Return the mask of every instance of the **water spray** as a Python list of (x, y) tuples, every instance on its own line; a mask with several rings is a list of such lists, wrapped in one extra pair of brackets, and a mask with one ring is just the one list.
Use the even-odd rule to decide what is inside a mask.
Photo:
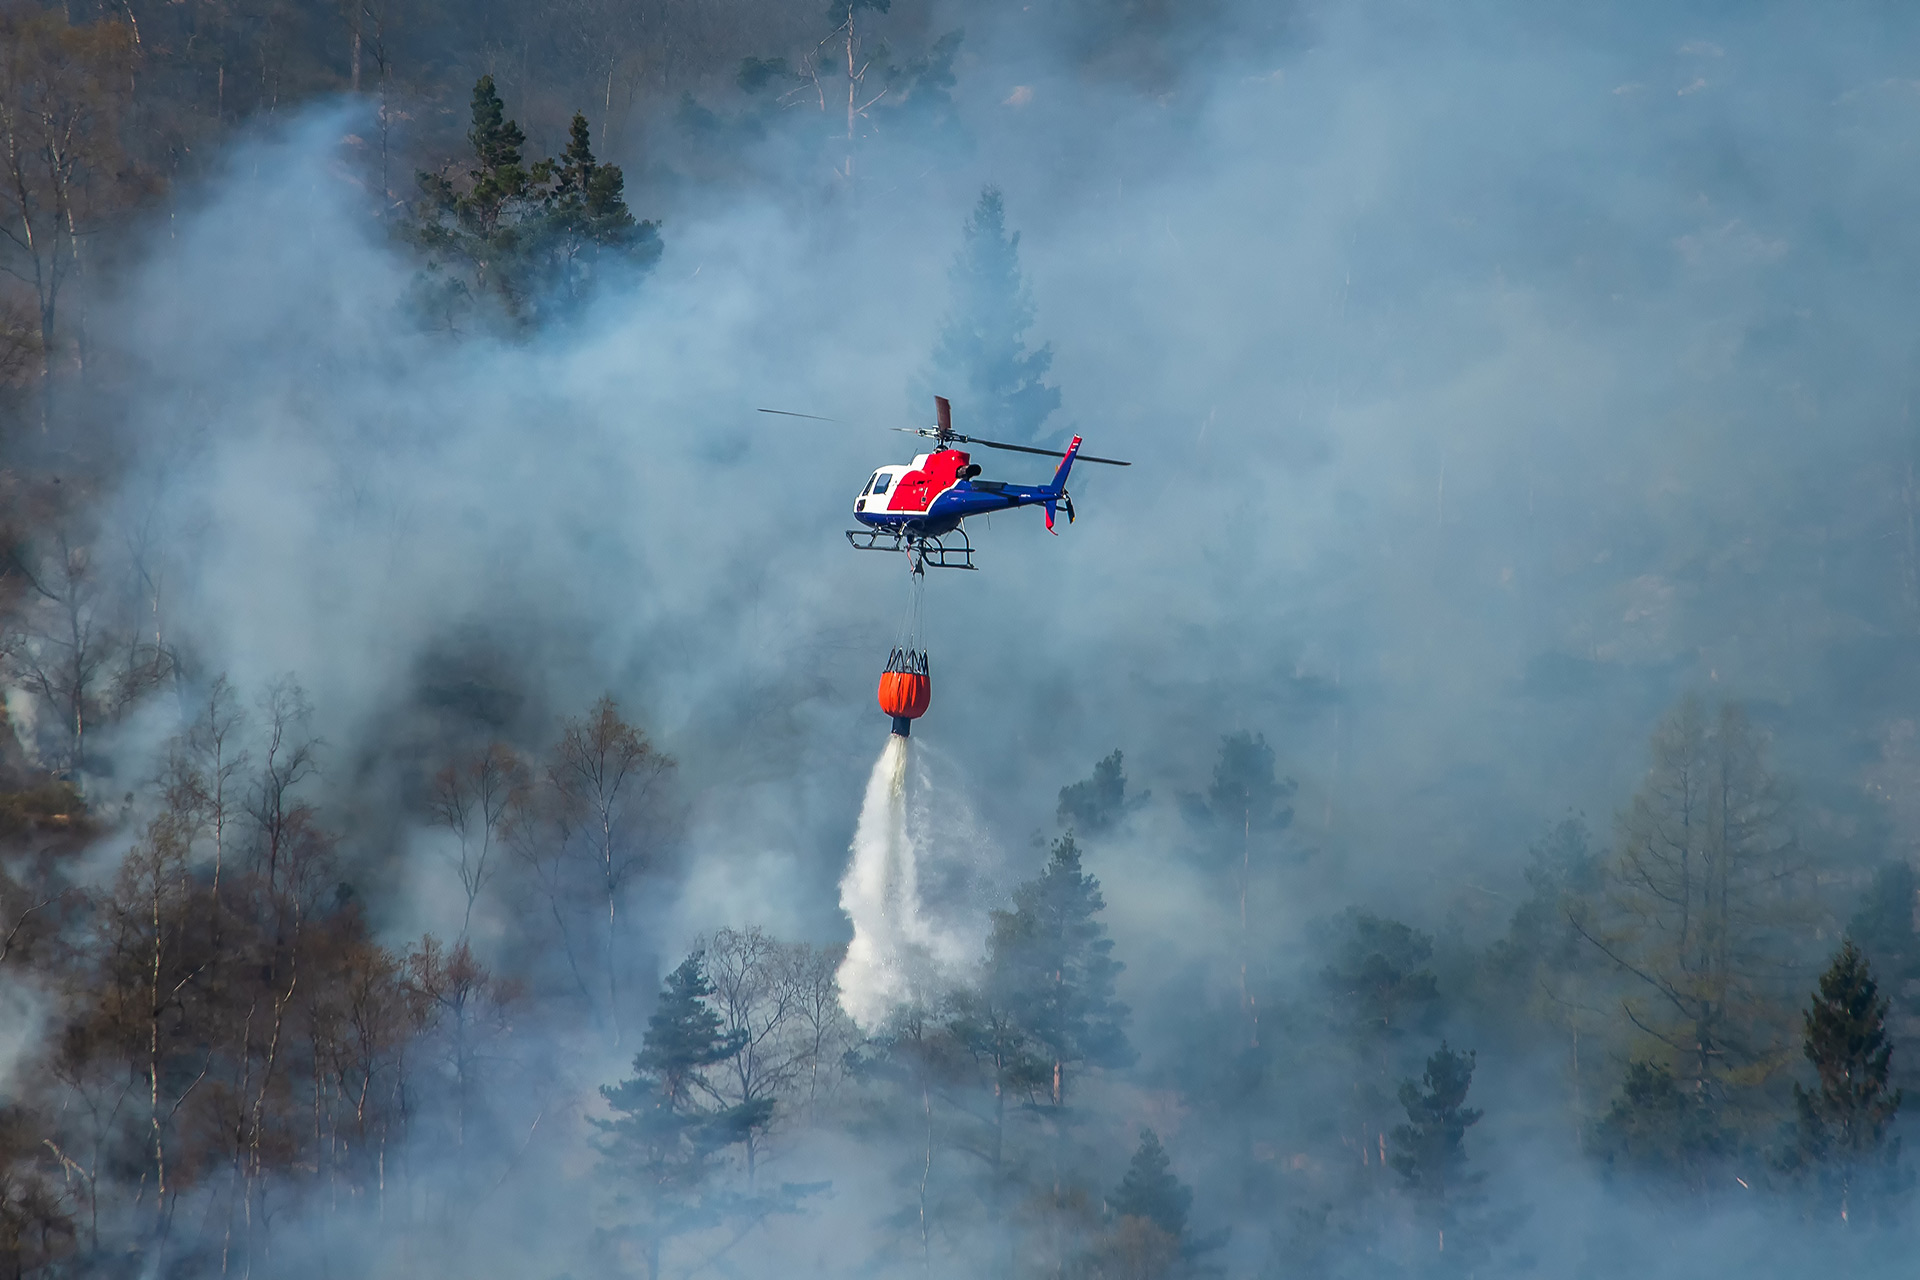
[(853, 925), (853, 936), (838, 973), (842, 1005), (859, 1026), (871, 1028), (882, 1022), (890, 1009), (910, 996), (918, 905), (917, 869), (914, 845), (906, 821), (906, 786), (910, 741), (903, 733), (891, 735), (871, 772), (846, 871), (841, 882), (841, 906)]
[(924, 574), (913, 571), (908, 603), (878, 685), (877, 700), (891, 721), (891, 732), (869, 779), (847, 869), (841, 882), (841, 905), (853, 925), (854, 935), (839, 972), (843, 1008), (862, 1026), (875, 1027), (894, 1006), (914, 998), (932, 970), (934, 936), (921, 911), (915, 843), (909, 824), (907, 792), (910, 726), (930, 705), (930, 661), (921, 633), (921, 594)]

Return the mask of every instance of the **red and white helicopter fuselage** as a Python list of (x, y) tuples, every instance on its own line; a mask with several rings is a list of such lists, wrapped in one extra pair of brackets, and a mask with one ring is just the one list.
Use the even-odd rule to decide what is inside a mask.
[(875, 471), (853, 505), (856, 519), (873, 530), (895, 531), (913, 537), (936, 537), (956, 529), (967, 517), (1032, 505), (1045, 507), (1047, 528), (1053, 529), (1056, 507), (1064, 505), (1072, 518), (1072, 506), (1064, 486), (1082, 440), (1073, 438), (1050, 484), (1030, 486), (978, 479), (981, 469), (964, 450), (945, 448), (915, 457), (911, 463), (883, 467)]

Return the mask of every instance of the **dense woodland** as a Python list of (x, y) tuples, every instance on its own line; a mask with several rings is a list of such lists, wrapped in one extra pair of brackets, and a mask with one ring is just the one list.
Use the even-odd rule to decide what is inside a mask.
[[(1456, 1276), (1665, 1273), (1665, 1232), (1766, 1220), (1765, 1245), (1719, 1243), (1725, 1266), (1880, 1265), (1909, 1246), (1915, 1181), (1896, 1115), (1920, 1065), (1920, 940), (1898, 772), (1849, 760), (1800, 779), (1793, 721), (1695, 680), (1638, 726), (1644, 747), (1609, 813), (1563, 813), (1488, 850), (1491, 909), (1418, 913), (1390, 894), (1320, 902), (1338, 840), (1304, 809), (1327, 785), (1284, 722), (1193, 735), (1187, 777), (1138, 776), (1128, 754), (1032, 761), (1059, 806), (1009, 820), (1037, 831), (1030, 865), (1001, 892), (966, 980), (861, 1028), (839, 1006), (841, 936), (781, 937), (739, 918), (665, 954), (655, 906), (690, 869), (682, 754), (611, 677), (597, 700), (503, 709), (513, 672), (429, 679), (380, 747), (325, 742), (299, 674), (245, 687), (211, 663), (175, 610), (176, 551), (110, 500), (126, 478), (128, 404), (151, 375), (102, 322), (157, 226), (182, 213), (230, 149), (308, 107), (346, 97), (375, 128), (344, 145), (367, 217), (415, 269), (397, 305), (427, 342), (561, 342), (601, 301), (647, 290), (676, 229), (663, 204), (773, 168), (829, 219), (858, 199), (870, 148), (965, 145), (953, 100), (969, 36), (934, 6), (735, 3), (68, 3), (0, 7), (0, 682), (0, 1265), (7, 1275), (613, 1275)], [(952, 231), (946, 313), (914, 393), (941, 386), (1011, 440), (1042, 440), (1062, 402), (1009, 200), (989, 185)], [(1143, 841), (1205, 901), (1215, 963), (1142, 963), (1107, 922), (1119, 851)], [(1165, 90), (1167, 62), (1210, 47), (1155, 6), (1085, 6), (1048, 33), (1073, 71), (1147, 95)], [(389, 899), (427, 887), (456, 906), (457, 931), (397, 936)], [(1296, 901), (1315, 902), (1305, 934), (1277, 923)]]

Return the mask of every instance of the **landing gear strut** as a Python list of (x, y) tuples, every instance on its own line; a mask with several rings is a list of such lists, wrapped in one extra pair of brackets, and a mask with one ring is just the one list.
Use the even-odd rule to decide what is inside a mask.
[(979, 567), (973, 563), (973, 549), (964, 528), (956, 528), (941, 535), (925, 535), (897, 529), (865, 528), (845, 531), (848, 542), (856, 549), (903, 552), (909, 556), (910, 571), (919, 576), (927, 568), (940, 568), (974, 570)]

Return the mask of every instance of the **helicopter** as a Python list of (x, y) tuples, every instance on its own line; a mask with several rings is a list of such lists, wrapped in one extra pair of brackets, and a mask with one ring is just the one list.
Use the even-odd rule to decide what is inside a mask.
[[(1026, 506), (1042, 506), (1048, 531), (1054, 531), (1057, 509), (1064, 509), (1070, 524), (1076, 514), (1065, 484), (1075, 461), (1127, 467), (1130, 462), (1080, 454), (1081, 437), (1075, 436), (1064, 451), (998, 442), (955, 433), (949, 399), (936, 396), (936, 427), (891, 429), (934, 439), (936, 450), (918, 455), (909, 463), (884, 466), (875, 471), (854, 501), (854, 516), (862, 527), (845, 533), (854, 549), (908, 552), (912, 573), (919, 574), (926, 568), (976, 569), (971, 543), (962, 523), (970, 517)], [(1034, 486), (978, 479), (983, 469), (955, 444), (972, 444), (1000, 450), (1061, 458), (1050, 483)], [(814, 417), (782, 410), (761, 410), (786, 416)]]

